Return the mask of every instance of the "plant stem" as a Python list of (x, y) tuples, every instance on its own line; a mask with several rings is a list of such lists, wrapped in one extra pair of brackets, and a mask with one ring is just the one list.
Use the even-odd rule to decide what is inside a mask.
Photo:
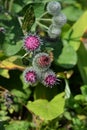
[(43, 28), (47, 30), (48, 30), (48, 27), (38, 21), (36, 21), (37, 25), (38, 25)]
[(45, 12), (39, 17), (41, 18), (49, 12)]
[(21, 27), (22, 27), (22, 17), (18, 17), (18, 20)]
[(21, 57), (23, 58), (29, 55), (31, 53), (28, 52), (26, 53)]
[(71, 94), (70, 87), (69, 89), (69, 84), (67, 79), (65, 79), (65, 97), (66, 99), (70, 98)]
[(11, 12), (13, 1), (14, 3), (14, 0), (10, 0), (9, 7), (8, 11)]
[(4, 5), (4, 6), (7, 11), (8, 2), (9, 1), (5, 0)]
[(50, 21), (51, 23), (52, 19), (40, 18), (42, 19), (39, 18), (36, 20), (41, 21)]

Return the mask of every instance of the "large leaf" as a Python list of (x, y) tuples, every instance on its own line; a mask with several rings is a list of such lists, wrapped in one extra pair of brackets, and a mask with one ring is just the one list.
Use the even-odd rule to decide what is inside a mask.
[(62, 94), (59, 94), (56, 96), (49, 102), (47, 100), (39, 99), (33, 102), (28, 102), (27, 107), (27, 108), (33, 112), (34, 113), (41, 118), (45, 120), (51, 120), (57, 117), (61, 114), (63, 113), (64, 109), (64, 105), (65, 101), (63, 97), (64, 95), (64, 93), (60, 93)]
[(80, 45), (80, 39), (82, 36), (84, 32), (87, 28), (87, 10), (79, 19), (72, 27), (66, 34), (64, 37), (64, 39), (67, 39), (70, 45), (73, 46), (74, 49), (77, 50), (78, 50), (78, 49)]
[(76, 66), (77, 60), (77, 56), (75, 51), (70, 45), (66, 43), (65, 45), (64, 43), (64, 46), (60, 55), (59, 56), (58, 60), (57, 61), (59, 65), (65, 68), (72, 68), (75, 64)]

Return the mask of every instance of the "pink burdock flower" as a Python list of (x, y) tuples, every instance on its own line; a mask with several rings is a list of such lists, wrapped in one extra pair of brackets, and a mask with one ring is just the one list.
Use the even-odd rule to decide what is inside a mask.
[(37, 83), (37, 81), (38, 77), (36, 71), (32, 68), (34, 67), (29, 67), (31, 68), (26, 68), (23, 74), (23, 75), (25, 82), (26, 82), (32, 85), (33, 84)]
[(29, 34), (29, 35), (25, 37), (24, 42), (24, 49), (27, 51), (34, 51), (38, 49), (39, 49), (39, 48), (41, 44), (41, 39), (39, 38), (40, 37), (35, 34)]
[(44, 85), (44, 86), (52, 88), (53, 86), (57, 84), (57, 80), (58, 80), (56, 75), (52, 70), (48, 70), (48, 71), (44, 73), (43, 77), (42, 82)]
[(36, 55), (35, 56), (33, 59), (33, 63), (32, 63), (34, 68), (39, 71), (45, 71), (49, 68), (51, 64), (51, 60), (49, 55), (46, 53), (39, 53)]

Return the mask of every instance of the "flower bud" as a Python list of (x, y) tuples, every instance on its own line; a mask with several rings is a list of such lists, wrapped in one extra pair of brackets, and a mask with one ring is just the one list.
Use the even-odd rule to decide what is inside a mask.
[(50, 38), (57, 38), (61, 33), (61, 29), (57, 26), (55, 24), (51, 24), (48, 30), (48, 34)]
[(67, 19), (65, 15), (66, 14), (60, 13), (59, 15), (55, 16), (52, 18), (53, 22), (53, 24), (58, 25), (60, 27), (64, 26), (64, 25), (67, 21)]
[(61, 6), (59, 2), (55, 1), (52, 1), (47, 4), (47, 9), (48, 13), (52, 15), (56, 15), (59, 14), (60, 10), (61, 10)]

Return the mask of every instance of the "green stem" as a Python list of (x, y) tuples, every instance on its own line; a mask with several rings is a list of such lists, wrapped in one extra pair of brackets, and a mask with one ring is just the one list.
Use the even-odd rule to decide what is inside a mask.
[(22, 57), (23, 58), (29, 55), (29, 52), (25, 53)]
[(40, 18), (42, 19), (38, 18), (37, 21), (50, 21), (51, 23), (52, 19)]
[(38, 25), (43, 28), (47, 30), (48, 30), (48, 27), (38, 21), (36, 22), (37, 24)]
[(49, 12), (45, 12), (39, 17), (41, 18)]
[(9, 7), (8, 11), (11, 12), (13, 1), (14, 3), (14, 0), (10, 0)]
[(8, 1), (6, 0), (5, 1), (4, 5), (5, 9), (7, 9)]
[(18, 17), (18, 20), (21, 27), (22, 27), (22, 17)]

